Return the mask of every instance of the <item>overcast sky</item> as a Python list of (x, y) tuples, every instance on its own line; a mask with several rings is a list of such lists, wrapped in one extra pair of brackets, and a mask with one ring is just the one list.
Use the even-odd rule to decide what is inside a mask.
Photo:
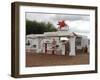
[(83, 15), (69, 14), (54, 14), (40, 13), (36, 13), (32, 12), (34, 13), (26, 13), (26, 19), (29, 20), (34, 21), (35, 20), (39, 22), (51, 22), (57, 29), (58, 25), (57, 26), (58, 22), (58, 21), (63, 20), (65, 20), (65, 23), (69, 25), (69, 30), (80, 33), (85, 33), (83, 34), (89, 35), (90, 29), (90, 16), (88, 15)]

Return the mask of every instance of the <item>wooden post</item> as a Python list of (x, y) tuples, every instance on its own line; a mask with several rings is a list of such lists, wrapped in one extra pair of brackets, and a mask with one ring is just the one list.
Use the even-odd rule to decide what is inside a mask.
[(52, 47), (53, 51), (52, 49), (52, 54), (55, 54), (56, 48), (56, 41), (57, 40), (53, 39), (52, 43)]
[(45, 54), (47, 54), (47, 43), (45, 43)]

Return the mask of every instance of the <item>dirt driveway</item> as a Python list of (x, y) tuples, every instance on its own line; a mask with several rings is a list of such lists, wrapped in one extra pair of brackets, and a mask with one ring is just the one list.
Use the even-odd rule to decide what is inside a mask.
[(30, 67), (41, 66), (49, 66), (64, 65), (74, 65), (85, 64), (89, 64), (89, 54), (85, 53), (84, 53), (80, 54), (82, 53), (76, 55), (76, 56), (71, 57), (71, 56), (66, 55), (62, 56), (63, 55), (58, 55), (44, 54), (30, 53), (26, 53), (26, 67)]

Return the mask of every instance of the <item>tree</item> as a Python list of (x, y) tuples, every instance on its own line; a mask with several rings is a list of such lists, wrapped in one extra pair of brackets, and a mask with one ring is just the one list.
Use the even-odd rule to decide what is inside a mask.
[(26, 20), (26, 35), (29, 34), (43, 34), (44, 32), (48, 32), (57, 31), (57, 30), (54, 26), (54, 25), (49, 22), (48, 23), (42, 22), (32, 21)]
[(50, 31), (48, 32), (57, 31), (57, 30), (54, 26), (54, 25), (49, 22), (47, 24), (47, 32)]

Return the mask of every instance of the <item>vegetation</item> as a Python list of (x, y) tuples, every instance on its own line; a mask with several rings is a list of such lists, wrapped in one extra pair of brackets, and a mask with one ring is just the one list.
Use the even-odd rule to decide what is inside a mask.
[(32, 21), (26, 20), (26, 35), (29, 34), (43, 34), (44, 32), (48, 32), (57, 31), (57, 30), (54, 26), (54, 25), (49, 22), (48, 23), (42, 22)]

